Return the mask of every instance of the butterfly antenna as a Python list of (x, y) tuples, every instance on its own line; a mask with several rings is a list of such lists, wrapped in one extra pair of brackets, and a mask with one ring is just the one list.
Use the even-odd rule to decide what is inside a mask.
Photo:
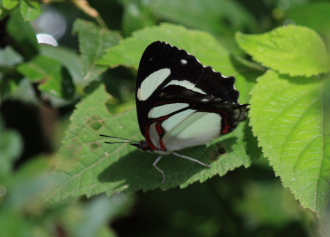
[(111, 136), (101, 134), (98, 136), (100, 136), (108, 138), (112, 138), (121, 140), (125, 140), (127, 142), (104, 142), (109, 144), (116, 143), (125, 143), (134, 142), (139, 143), (139, 141), (130, 139), (127, 139), (119, 137)]
[(119, 144), (117, 143), (121, 144), (126, 143), (131, 143), (129, 141), (117, 142), (109, 142), (105, 141), (104, 143), (109, 144)]

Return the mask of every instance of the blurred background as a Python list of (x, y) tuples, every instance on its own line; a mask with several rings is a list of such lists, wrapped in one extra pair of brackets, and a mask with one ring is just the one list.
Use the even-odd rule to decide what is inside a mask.
[[(73, 33), (73, 24), (78, 18), (93, 22), (100, 26), (117, 32), (124, 38), (129, 37), (134, 31), (163, 22), (169, 22), (191, 28), (209, 32), (235, 56), (246, 57), (233, 40), (236, 31), (247, 33), (262, 33), (287, 24), (305, 25), (315, 30), (324, 38), (328, 37), (329, 25), (324, 24), (323, 18), (330, 16), (330, 5), (329, 1), (295, 0), (234, 0), (180, 0), (96, 0), (90, 1), (78, 0), (10, 1), (1, 0), (0, 25), (1, 42), (0, 61), (0, 236), (87, 236), (217, 236), (282, 236), (315, 236), (319, 232), (314, 213), (301, 207), (288, 189), (284, 188), (265, 158), (256, 159), (250, 169), (239, 168), (220, 178), (215, 177), (202, 184), (196, 183), (184, 189), (175, 188), (165, 192), (158, 190), (133, 194), (119, 193), (109, 197), (101, 195), (89, 199), (69, 200), (50, 207), (42, 204), (40, 194), (46, 186), (51, 185), (41, 174), (50, 167), (53, 157), (60, 148), (72, 112), (79, 101), (95, 88), (95, 84), (71, 86), (76, 90), (75, 94), (58, 99), (51, 91), (45, 92), (38, 87), (38, 82), (29, 81), (22, 77), (18, 65), (32, 59), (38, 52), (33, 51), (35, 47), (26, 39), (37, 36), (38, 42), (56, 46), (58, 51), (66, 55), (63, 60), (72, 57), (70, 63), (79, 63), (79, 41), (77, 35)], [(135, 73), (130, 69), (121, 67), (107, 71), (98, 77), (96, 84), (109, 77), (120, 78), (109, 86), (109, 92), (115, 96), (114, 106), (129, 103), (134, 100)], [(34, 11), (24, 10), (34, 5)]]

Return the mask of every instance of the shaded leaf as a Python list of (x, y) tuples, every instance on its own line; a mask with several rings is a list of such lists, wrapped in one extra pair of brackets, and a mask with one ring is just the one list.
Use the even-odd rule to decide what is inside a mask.
[(278, 28), (270, 32), (258, 35), (249, 35), (241, 33), (236, 33), (236, 39), (241, 48), (254, 57), (253, 59), (268, 67), (278, 70), (279, 72), (295, 76), (300, 75), (310, 76), (330, 71), (330, 57), (322, 40), (316, 32), (308, 28), (299, 26), (290, 26)]
[(259, 78), (257, 84), (252, 91), (251, 107), (250, 116), (254, 134), (258, 136), (259, 142), (263, 149), (265, 156), (269, 158), (270, 162), (278, 176), (280, 176), (284, 186), (289, 187), (304, 207), (309, 208), (321, 214), (329, 204), (330, 190), (330, 124), (327, 122), (330, 118), (330, 76), (325, 76), (324, 78), (312, 77), (311, 78), (299, 77), (291, 78), (287, 76), (281, 76), (273, 71), (269, 71), (263, 76)]
[[(4, 181), (4, 176), (8, 175), (12, 170), (14, 162), (13, 161), (17, 159), (21, 153), (23, 149), (23, 143), (21, 138), (19, 134), (15, 131), (11, 129), (5, 129), (3, 122), (4, 122), (1, 116), (0, 117), (0, 134), (1, 132), (0, 141), (0, 158), (1, 156), (0, 163), (0, 183)], [(0, 197), (1, 199), (1, 195), (0, 193)]]
[(294, 21), (295, 23), (296, 24), (306, 26), (315, 30), (319, 33), (324, 34), (330, 34), (330, 30), (328, 26), (329, 26), (330, 22), (329, 14), (330, 10), (330, 3), (325, 1), (323, 2), (312, 2), (306, 5), (300, 7), (290, 8), (289, 9), (287, 13), (287, 18)]
[(252, 31), (257, 28), (257, 22), (251, 14), (234, 1), (216, 0), (207, 0), (203, 1), (195, 0), (167, 1), (165, 0), (157, 0), (153, 6), (154, 10), (161, 16), (168, 20), (178, 22), (184, 25), (195, 28), (222, 35), (231, 31), (242, 29), (248, 29)]
[(22, 74), (27, 77), (33, 82), (41, 81), (42, 80), (46, 80), (47, 75), (51, 75), (60, 70), (61, 66), (61, 62), (52, 58), (45, 56), (40, 55), (34, 58), (30, 61), (22, 64), (17, 67), (18, 71)]
[(124, 5), (124, 10), (122, 27), (125, 34), (126, 35), (130, 35), (135, 31), (145, 27), (154, 25), (156, 24), (156, 20), (154, 16), (153, 15), (152, 9), (154, 5), (155, 1), (149, 0), (134, 0), (132, 1), (122, 1)]
[(55, 59), (45, 56), (41, 55), (36, 57), (32, 60), (26, 63), (22, 64), (18, 67), (18, 71), (28, 78), (33, 82), (38, 82), (39, 84), (38, 88), (42, 91), (54, 96), (65, 99), (70, 99), (73, 97), (75, 90), (72, 80), (71, 76), (68, 72), (66, 68), (62, 67), (61, 62)]
[[(23, 60), (23, 58), (16, 52), (10, 47), (6, 47), (5, 49), (1, 49), (0, 52), (0, 65), (3, 66), (7, 67), (14, 66), (17, 64), (21, 63)], [(1, 71), (4, 72), (4, 69), (2, 68), (0, 68)]]
[(52, 74), (48, 75), (46, 81), (40, 84), (38, 88), (42, 91), (50, 94), (56, 97), (66, 99), (72, 99), (75, 93), (75, 89), (74, 85), (72, 81), (72, 78), (68, 71), (65, 67), (60, 67), (58, 71), (56, 71)]
[(61, 47), (55, 47), (47, 45), (42, 45), (41, 48), (41, 55), (45, 55), (46, 56), (57, 60), (61, 62), (63, 66), (67, 69), (70, 74), (72, 78), (72, 81), (75, 87), (77, 92), (81, 94), (84, 94), (84, 90), (85, 86), (89, 83), (83, 80), (81, 73), (82, 69), (82, 65), (79, 57), (77, 53), (73, 50), (67, 48)]
[(39, 50), (39, 46), (37, 41), (36, 34), (33, 28), (30, 23), (24, 21), (18, 9), (15, 9), (12, 13), (7, 25), (7, 30), (11, 37), (15, 42), (15, 44), (12, 43), (12, 45), (16, 51), (20, 54), (27, 60), (31, 59), (38, 54)]
[(156, 16), (158, 16), (170, 22), (178, 23), (190, 28), (203, 30), (217, 36), (217, 39), (226, 49), (234, 54), (243, 54), (233, 39), (235, 32), (239, 30), (247, 30), (250, 32), (256, 32), (259, 26), (254, 16), (236, 1), (218, 0), (186, 0), (176, 1), (158, 0), (149, 5), (154, 11)]
[(105, 52), (106, 49), (112, 47), (118, 43), (121, 38), (119, 34), (115, 32), (112, 32), (103, 28), (101, 28), (90, 22), (78, 19), (74, 24), (74, 32), (77, 32), (79, 36), (79, 42), (81, 55), (82, 67), (82, 71), (83, 81), (90, 82), (96, 78), (100, 74), (108, 68), (105, 66), (97, 65), (96, 63)]

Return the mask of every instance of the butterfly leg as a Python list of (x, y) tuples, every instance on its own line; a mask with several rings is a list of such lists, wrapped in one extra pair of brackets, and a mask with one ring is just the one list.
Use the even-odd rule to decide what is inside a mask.
[(158, 157), (153, 164), (154, 167), (162, 174), (163, 178), (162, 182), (160, 183), (164, 184), (166, 179), (164, 171), (160, 169), (157, 165), (157, 163), (161, 160), (162, 156), (162, 155)]
[(210, 168), (211, 166), (204, 163), (196, 159), (186, 156), (178, 154), (178, 153), (173, 152), (171, 153), (179, 157), (184, 158), (197, 163), (206, 167)]

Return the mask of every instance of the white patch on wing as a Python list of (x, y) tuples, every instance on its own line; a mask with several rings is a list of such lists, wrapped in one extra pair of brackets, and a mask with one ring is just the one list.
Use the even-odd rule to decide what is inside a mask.
[[(175, 124), (175, 126), (166, 126), (166, 133), (163, 139), (164, 144), (168, 151), (174, 151), (183, 149), (189, 147), (206, 144), (220, 136), (221, 124), (221, 117), (218, 113), (200, 112), (196, 112), (184, 117), (183, 115), (184, 119), (180, 119), (179, 123), (169, 122), (173, 125)], [(167, 120), (175, 117), (173, 116)]]
[(196, 111), (197, 110), (188, 109), (186, 110), (185, 110), (172, 116), (165, 120), (162, 124), (162, 126), (166, 132), (171, 131), (172, 129), (183, 121)]
[(159, 85), (165, 81), (171, 73), (171, 70), (168, 68), (164, 68), (154, 72), (144, 79), (141, 84), (137, 91), (137, 99), (140, 101), (144, 101), (146, 100), (152, 95)]
[(187, 103), (170, 103), (172, 104), (167, 104), (155, 107), (150, 110), (148, 114), (148, 118), (157, 118), (168, 115), (169, 114), (187, 107), (190, 105)]
[(164, 88), (170, 85), (176, 85), (181, 86), (185, 88), (202, 94), (207, 94), (204, 91), (196, 87), (195, 86), (194, 84), (189, 81), (185, 80), (173, 80), (171, 81), (167, 84), (166, 85)]

